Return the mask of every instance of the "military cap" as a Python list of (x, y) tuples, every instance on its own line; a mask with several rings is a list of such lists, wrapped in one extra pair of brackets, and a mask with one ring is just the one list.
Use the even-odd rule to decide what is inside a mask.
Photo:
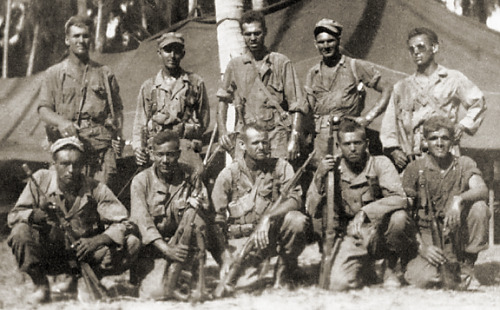
[(59, 139), (52, 144), (50, 148), (51, 153), (54, 154), (64, 147), (69, 145), (79, 150), (79, 151), (84, 152), (84, 146), (82, 142), (76, 137), (74, 136), (70, 136), (72, 137), (67, 137)]
[(343, 27), (341, 24), (331, 19), (324, 18), (317, 22), (314, 29), (314, 34), (315, 36), (320, 33), (325, 31), (332, 34), (332, 35), (339, 36), (341, 35)]
[(182, 34), (181, 33), (169, 32), (170, 33), (165, 33), (157, 40), (159, 49), (160, 48), (162, 48), (170, 44), (176, 43), (184, 46), (184, 39)]

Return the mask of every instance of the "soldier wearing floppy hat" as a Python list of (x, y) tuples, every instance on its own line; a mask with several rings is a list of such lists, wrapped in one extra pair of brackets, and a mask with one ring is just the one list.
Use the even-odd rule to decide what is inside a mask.
[(173, 32), (163, 34), (157, 41), (158, 45), (157, 54), (162, 63), (162, 67), (155, 77), (146, 80), (141, 87), (138, 98), (134, 123), (132, 144), (135, 154), (137, 164), (144, 165), (148, 163), (148, 154), (142, 146), (147, 141), (141, 141), (144, 135), (142, 133), (146, 128), (148, 141), (161, 132), (168, 130), (176, 132), (181, 139), (182, 161), (201, 167), (202, 163), (199, 153), (201, 149), (201, 138), (210, 121), (208, 98), (204, 82), (201, 77), (194, 73), (186, 71), (179, 65), (185, 54), (184, 38), (182, 34)]

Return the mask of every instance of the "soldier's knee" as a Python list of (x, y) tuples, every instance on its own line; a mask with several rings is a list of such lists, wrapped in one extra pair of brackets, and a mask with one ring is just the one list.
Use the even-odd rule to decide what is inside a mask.
[(137, 236), (130, 234), (126, 236), (126, 243), (127, 249), (129, 256), (131, 256), (136, 257), (138, 254), (141, 247), (141, 243), (140, 239)]
[(389, 223), (389, 230), (393, 232), (403, 232), (406, 228), (409, 223), (409, 218), (407, 214), (404, 210), (398, 210), (394, 212), (391, 215)]
[(8, 244), (12, 247), (26, 244), (34, 241), (33, 239), (32, 228), (26, 223), (17, 223), (11, 230), (11, 232), (8, 239)]
[(484, 221), (484, 220), (488, 220), (490, 216), (490, 212), (488, 207), (485, 201), (477, 201), (472, 205), (468, 215), (469, 220), (470, 219)]
[(339, 292), (359, 288), (359, 282), (350, 280), (345, 277), (341, 277), (337, 276), (335, 277), (331, 277), (330, 281), (329, 290), (333, 291), (337, 291)]
[(286, 214), (286, 215), (284, 219), (284, 225), (287, 229), (288, 230), (294, 233), (300, 233), (305, 232), (307, 225), (308, 221), (306, 216), (302, 213), (298, 211), (291, 211)]

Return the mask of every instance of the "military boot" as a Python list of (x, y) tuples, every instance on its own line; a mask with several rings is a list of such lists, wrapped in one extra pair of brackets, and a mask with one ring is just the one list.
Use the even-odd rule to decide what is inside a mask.
[(50, 295), (50, 291), (49, 282), (47, 277), (44, 273), (39, 270), (33, 270), (28, 273), (32, 279), (35, 289), (33, 293), (28, 297), (28, 302), (33, 305), (37, 305), (49, 302), (51, 301)]
[(384, 288), (397, 288), (401, 287), (401, 282), (399, 278), (398, 274), (396, 270), (398, 260), (398, 256), (396, 255), (392, 255), (388, 258), (386, 258), (385, 263), (386, 267), (384, 273), (384, 280), (383, 284)]

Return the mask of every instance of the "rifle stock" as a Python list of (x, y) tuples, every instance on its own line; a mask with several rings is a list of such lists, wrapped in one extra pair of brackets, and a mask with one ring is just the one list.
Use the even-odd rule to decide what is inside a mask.
[[(322, 248), (322, 258), (320, 267), (319, 286), (324, 289), (328, 289), (329, 286), (330, 272), (334, 262), (337, 250), (334, 249), (339, 247), (340, 241), (335, 230), (338, 225), (336, 222), (336, 217), (338, 216), (335, 212), (335, 173), (337, 162), (333, 169), (327, 173), (326, 186), (327, 191), (326, 196), (327, 203), (322, 210), (322, 229), (323, 233)], [(335, 135), (338, 130), (338, 126), (340, 121), (340, 117), (334, 116), (330, 118), (330, 127), (328, 141), (328, 153), (335, 156)]]
[[(214, 292), (214, 297), (219, 298), (223, 296), (225, 292), (233, 292), (234, 286), (239, 274), (242, 270), (244, 260), (248, 255), (248, 254), (254, 250), (255, 246), (254, 238), (255, 238), (256, 231), (254, 230), (247, 240), (242, 248), (230, 264), (229, 270), (221, 279)], [(270, 206), (268, 210), (271, 211), (277, 208), (288, 196), (290, 192), (295, 186), (304, 172), (307, 166), (313, 158), (316, 151), (314, 149), (309, 155), (307, 159), (301, 167), (297, 170), (292, 178), (284, 188), (282, 188), (280, 195), (276, 201)]]
[[(442, 227), (436, 215), (435, 207), (430, 195), (427, 183), (427, 181), (421, 181), (425, 180), (424, 171), (419, 169), (419, 182), (420, 190), (424, 192), (423, 197), (420, 201), (421, 207), (427, 207), (431, 218), (431, 225), (430, 225), (432, 241), (433, 245), (441, 249), (446, 256), (445, 247), (445, 243), (448, 244), (451, 242), (450, 238), (448, 229)], [(438, 266), (438, 272), (444, 288), (454, 290), (460, 287), (460, 268), (457, 262), (451, 262), (447, 260), (445, 263)], [(446, 239), (450, 242), (445, 242)]]
[[(80, 272), (93, 300), (108, 298), (108, 295), (105, 289), (100, 282), (94, 271), (89, 264), (83, 261), (78, 262), (75, 257), (75, 260), (80, 267)], [(63, 212), (58, 205), (51, 202), (49, 209), (43, 211), (53, 211), (59, 221), (58, 225), (64, 232), (72, 246), (78, 241), (78, 237), (73, 230), (69, 221), (65, 217)], [(26, 163), (21, 166), (39, 192), (47, 201), (51, 201), (41, 189), (38, 183), (33, 176), (33, 172)]]

